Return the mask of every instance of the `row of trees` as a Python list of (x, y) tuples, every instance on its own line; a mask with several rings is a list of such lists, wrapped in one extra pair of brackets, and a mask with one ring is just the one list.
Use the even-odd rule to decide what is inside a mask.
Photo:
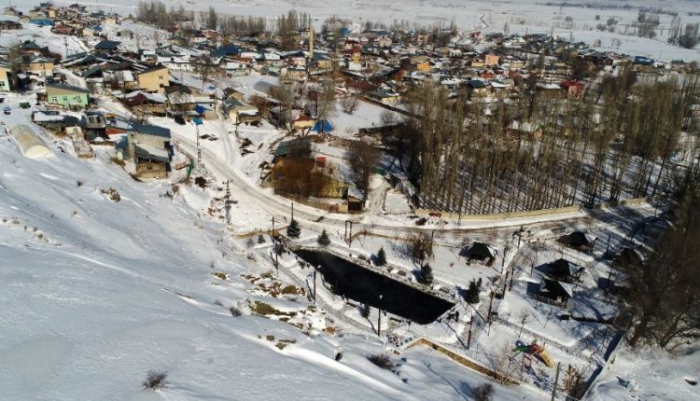
[(307, 13), (299, 13), (295, 10), (291, 10), (285, 15), (281, 15), (277, 21), (277, 32), (280, 37), (282, 50), (293, 50), (299, 48), (299, 33), (308, 29), (311, 23), (311, 16)]
[(653, 252), (642, 266), (631, 264), (623, 267), (629, 279), (623, 292), (622, 300), (630, 318), (630, 345), (637, 346), (644, 343), (657, 345), (672, 350), (681, 345), (700, 339), (700, 275), (697, 270), (700, 265), (700, 250), (697, 245), (700, 241), (700, 168), (697, 163), (688, 169), (685, 176), (679, 180), (678, 205), (675, 212), (674, 226), (665, 231), (655, 246)]
[(700, 41), (700, 34), (699, 32), (700, 24), (696, 23), (695, 24), (687, 23), (682, 31), (681, 27), (682, 25), (680, 17), (675, 16), (672, 20), (669, 32), (668, 43), (690, 49), (694, 49)]
[(148, 2), (140, 1), (137, 6), (137, 19), (161, 28), (166, 28), (177, 26), (181, 27), (181, 35), (186, 36), (195, 27), (193, 23), (199, 18), (197, 26), (218, 31), (224, 36), (234, 35), (239, 36), (257, 35), (265, 32), (267, 28), (265, 17), (220, 16), (214, 7), (210, 7), (204, 11), (200, 12), (198, 16), (192, 10), (187, 10), (181, 5), (169, 9), (164, 3), (158, 0), (152, 0)]
[(682, 130), (698, 131), (691, 123), (694, 105), (700, 103), (698, 76), (639, 83), (633, 71), (625, 70), (618, 75), (605, 78), (579, 101), (545, 97), (538, 89), (536, 75), (521, 84), (522, 95), (516, 100), (498, 102), (490, 105), (469, 99), (466, 93), (450, 94), (446, 88), (429, 83), (416, 88), (408, 97), (408, 110), (411, 116), (406, 119), (407, 126), (391, 142), (409, 176), (419, 190), (418, 202), (420, 207), (473, 214), (543, 209), (581, 204), (590, 207), (599, 202), (658, 195), (671, 183), (672, 171), (668, 167)]

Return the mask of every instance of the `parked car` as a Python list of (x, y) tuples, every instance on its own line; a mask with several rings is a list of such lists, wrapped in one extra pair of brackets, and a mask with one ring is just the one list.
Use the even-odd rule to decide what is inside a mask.
[(5, 106), (3, 109), (3, 113), (6, 115), (10, 115), (12, 111), (12, 110), (10, 106)]
[(174, 116), (174, 120), (177, 124), (181, 125), (185, 125), (186, 123), (184, 117), (180, 114), (175, 114)]

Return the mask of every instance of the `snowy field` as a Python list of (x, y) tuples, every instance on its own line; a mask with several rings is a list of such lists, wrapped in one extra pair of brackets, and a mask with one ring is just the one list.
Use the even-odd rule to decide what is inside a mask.
[[(700, 22), (700, 15), (689, 16), (687, 12), (696, 12), (697, 4), (692, 1), (670, 1), (660, 2), (649, 0), (636, 1), (627, 9), (617, 2), (595, 0), (584, 3), (590, 7), (560, 7), (558, 3), (546, 6), (546, 1), (533, 2), (520, 0), (514, 1), (476, 1), (465, 3), (456, 3), (450, 0), (442, 0), (401, 2), (354, 0), (339, 2), (322, 2), (311, 0), (258, 0), (251, 2), (236, 0), (216, 0), (201, 2), (173, 0), (165, 3), (169, 7), (177, 7), (181, 4), (188, 10), (205, 10), (212, 5), (220, 15), (259, 16), (268, 17), (268, 28), (273, 28), (277, 17), (291, 9), (310, 13), (318, 29), (327, 17), (334, 16), (351, 19), (358, 30), (366, 21), (381, 22), (389, 25), (395, 21), (425, 26), (439, 25), (448, 26), (453, 20), (458, 28), (467, 32), (478, 30), (488, 32), (503, 31), (506, 27), (509, 33), (550, 33), (569, 39), (584, 41), (592, 45), (599, 41), (599, 50), (613, 50), (634, 55), (642, 55), (665, 61), (680, 59), (687, 61), (700, 60), (700, 49), (689, 50), (665, 44), (672, 18), (667, 14), (661, 14), (656, 39), (645, 39), (628, 35), (632, 30), (630, 25), (636, 21), (641, 8), (659, 8), (667, 12), (678, 12), (683, 24)], [(93, 9), (118, 12), (125, 15), (137, 13), (136, 0), (118, 1), (104, 0), (99, 2), (82, 2)], [(605, 24), (610, 17), (616, 20), (615, 33), (600, 32), (595, 28), (599, 23)], [(21, 8), (40, 3), (39, 0), (31, 0), (17, 6)], [(70, 5), (71, 1), (64, 0), (54, 2), (58, 5)], [(0, 0), (0, 5), (6, 6), (10, 4), (10, 0)], [(153, 39), (146, 34), (144, 40)]]

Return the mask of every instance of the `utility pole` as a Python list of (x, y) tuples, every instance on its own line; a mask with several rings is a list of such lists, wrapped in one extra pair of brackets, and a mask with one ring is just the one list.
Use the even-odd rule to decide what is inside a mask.
[(197, 157), (198, 165), (201, 164), (201, 153), (200, 140), (199, 129), (199, 125), (196, 125), (196, 139), (197, 153)]
[(490, 297), (490, 301), (488, 311), (488, 316), (487, 316), (489, 324), (491, 323), (491, 320), (492, 306), (495, 292), (492, 289)]
[(470, 349), (470, 347), (472, 336), (472, 327), (474, 318), (472, 317), (470, 320), (468, 336), (467, 349)]
[(293, 215), (294, 211), (293, 202), (291, 202), (291, 221), (295, 220), (294, 219), (294, 213)]
[(551, 401), (555, 401), (556, 397), (556, 393), (559, 375), (560, 372), (561, 362), (558, 362), (557, 364), (557, 368), (555, 376), (555, 379), (552, 392)]
[(315, 270), (314, 268), (313, 277), (313, 292), (314, 292), (313, 296), (314, 302), (316, 301), (317, 289), (317, 269), (320, 269), (321, 266), (319, 265)]
[(381, 293), (379, 296), (378, 310), (378, 314), (377, 331), (378, 337), (381, 337), (381, 314), (382, 310), (381, 307), (381, 303), (383, 295)]
[(228, 224), (230, 224), (230, 214), (231, 204), (230, 197), (231, 195), (229, 186), (230, 180), (227, 180), (226, 183), (225, 207), (225, 212), (227, 225)]

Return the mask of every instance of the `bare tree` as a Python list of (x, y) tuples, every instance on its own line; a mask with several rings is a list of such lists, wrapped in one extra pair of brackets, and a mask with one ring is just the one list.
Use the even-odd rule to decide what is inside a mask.
[(353, 180), (357, 188), (362, 192), (363, 198), (363, 205), (366, 201), (369, 193), (369, 186), (371, 177), (377, 165), (381, 159), (382, 153), (375, 145), (366, 140), (358, 140), (350, 143), (347, 157), (353, 176)]
[(654, 343), (666, 348), (672, 349), (688, 341), (697, 341), (700, 335), (700, 277), (697, 273), (697, 266), (700, 266), (700, 250), (697, 246), (700, 241), (700, 191), (697, 182), (681, 201), (676, 213), (678, 217), (674, 228), (666, 231), (655, 246), (655, 250), (648, 259), (644, 268), (640, 268), (636, 265), (625, 266), (625, 271), (629, 277), (629, 287), (622, 295), (630, 317), (631, 330), (630, 345), (635, 346), (641, 342)]
[(383, 110), (380, 117), (382, 124), (383, 125), (387, 126), (396, 124), (397, 121), (395, 113), (389, 110)]
[(532, 314), (527, 310), (523, 309), (518, 313), (517, 317), (520, 327), (518, 335), (518, 337), (521, 337), (525, 326), (526, 325), (530, 322), (532, 318)]
[(341, 107), (342, 107), (344, 112), (348, 114), (353, 114), (353, 113), (356, 109), (358, 105), (358, 100), (355, 95), (350, 95), (340, 100)]
[[(312, 114), (319, 120), (327, 120), (331, 115), (335, 109), (335, 86), (332, 80), (325, 80), (318, 86), (313, 87), (307, 91), (307, 97), (312, 103), (313, 107)], [(322, 124), (322, 134), (323, 132), (325, 124)]]
[(432, 241), (427, 234), (419, 234), (418, 233), (409, 235), (406, 239), (407, 247), (407, 251), (409, 255), (419, 262), (422, 267), (424, 260), (433, 257)]
[(207, 82), (214, 71), (215, 66), (211, 58), (207, 54), (199, 57), (193, 57), (189, 60), (194, 71), (199, 75), (202, 82), (201, 90), (205, 90), (204, 89), (205, 82)]

